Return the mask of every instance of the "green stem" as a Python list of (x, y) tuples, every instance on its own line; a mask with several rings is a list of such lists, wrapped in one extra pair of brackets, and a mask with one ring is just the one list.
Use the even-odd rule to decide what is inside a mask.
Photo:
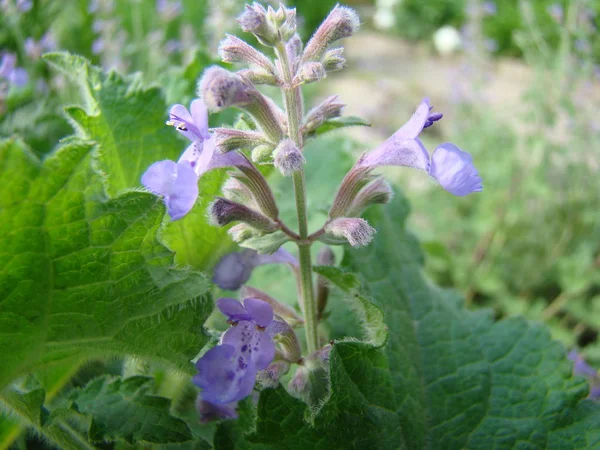
[[(311, 243), (307, 241), (308, 235), (308, 226), (306, 200), (306, 191), (304, 170), (303, 168), (293, 174), (293, 182), (296, 204), (298, 223), (298, 233), (301, 241), (297, 242), (299, 249), (300, 276), (301, 286), (301, 302), (304, 315), (307, 346), (308, 354), (316, 351), (318, 347), (318, 326), (314, 293), (311, 256)], [(284, 44), (280, 44), (276, 50), (282, 69), (285, 84), (282, 88), (288, 121), (288, 135), (301, 151), (303, 147), (301, 130), (302, 112), (302, 94), (300, 88), (291, 86), (292, 78), (291, 68)]]

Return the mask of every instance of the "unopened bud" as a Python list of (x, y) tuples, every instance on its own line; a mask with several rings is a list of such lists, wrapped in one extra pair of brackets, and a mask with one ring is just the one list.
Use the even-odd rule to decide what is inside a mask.
[(360, 21), (358, 15), (353, 9), (346, 7), (337, 5), (319, 27), (306, 46), (303, 56), (303, 61), (318, 61), (330, 44), (340, 39), (350, 36), (357, 31), (360, 25)]
[(303, 129), (304, 133), (309, 133), (315, 130), (329, 119), (340, 116), (343, 108), (345, 105), (339, 101), (338, 95), (328, 97), (328, 98), (308, 112), (305, 119)]
[(262, 232), (269, 233), (276, 231), (279, 227), (277, 223), (274, 222), (267, 217), (258, 212), (243, 205), (229, 200), (225, 198), (217, 197), (215, 201), (209, 206), (209, 216), (214, 224), (220, 226), (224, 226), (232, 222), (240, 222), (245, 223)]
[(245, 63), (251, 66), (255, 66), (260, 68), (271, 74), (275, 74), (275, 70), (274, 66), (267, 56), (237, 37), (228, 34), (227, 37), (220, 43), (218, 51), (221, 58), (224, 62), (237, 63)]
[(259, 145), (266, 144), (268, 143), (261, 132), (228, 128), (213, 128), (213, 134), (215, 138), (215, 145), (218, 151), (222, 153), (237, 150), (252, 149)]
[(295, 326), (304, 323), (303, 319), (290, 307), (287, 305), (278, 301), (263, 291), (246, 285), (241, 288), (240, 295), (241, 298), (257, 298), (270, 304), (273, 309), (274, 314), (283, 318), (291, 326)]
[[(326, 307), (329, 295), (329, 283), (325, 278), (319, 275), (317, 278), (316, 298), (317, 302), (317, 315), (318, 319), (321, 319)], [(335, 256), (330, 247), (324, 246), (319, 252), (317, 256), (317, 264), (324, 266), (333, 266), (335, 262)]]
[(218, 111), (231, 106), (242, 108), (248, 112), (270, 141), (277, 142), (281, 139), (283, 132), (279, 115), (274, 105), (270, 102), (249, 82), (239, 76), (220, 67), (213, 66), (205, 71), (200, 81), (198, 94), (202, 97), (208, 109), (212, 111)]
[(275, 149), (274, 145), (267, 144), (263, 145), (260, 145), (253, 149), (251, 156), (252, 162), (259, 164), (272, 163), (272, 155)]
[(348, 173), (342, 181), (331, 208), (329, 215), (330, 220), (340, 217), (346, 217), (353, 202), (361, 189), (374, 179), (371, 173), (372, 169), (368, 166), (360, 165), (364, 159), (364, 154), (355, 165)]
[(232, 177), (227, 180), (223, 185), (222, 190), (223, 195), (228, 199), (238, 203), (243, 204), (253, 209), (258, 209), (258, 206), (255, 201), (251, 192), (246, 185), (236, 178), (232, 176), (235, 174), (231, 172)]
[(326, 72), (324, 66), (319, 62), (310, 61), (302, 64), (297, 74), (293, 80), (293, 84), (297, 86), (314, 82), (316, 82), (326, 77)]
[(276, 45), (278, 41), (278, 36), (277, 31), (273, 24), (267, 20), (267, 12), (263, 6), (257, 3), (253, 3), (252, 5), (246, 5), (246, 8), (244, 12), (237, 20), (242, 30), (254, 34), (263, 45), (270, 46)]
[(273, 85), (281, 85), (281, 80), (277, 76), (257, 67), (256, 69), (244, 69), (236, 72), (236, 74), (248, 82), (254, 85), (260, 85), (264, 84)]
[(303, 44), (301, 39), (299, 35), (295, 34), (286, 44), (286, 50), (288, 55), (288, 59), (292, 62), (299, 60), (302, 54)]
[(322, 60), (322, 64), (327, 72), (331, 72), (340, 70), (346, 67), (347, 62), (343, 55), (344, 51), (345, 50), (341, 47), (328, 50), (324, 54)]
[(349, 217), (359, 217), (367, 206), (374, 204), (385, 204), (389, 203), (393, 196), (393, 192), (388, 182), (384, 179), (380, 177), (372, 181), (360, 190), (356, 197), (355, 197), (346, 214)]
[(279, 332), (273, 336), (274, 341), (279, 344), (281, 356), (287, 361), (294, 363), (296, 363), (301, 360), (302, 354), (300, 344), (296, 334), (290, 325), (283, 321), (280, 317), (276, 317), (273, 323), (274, 327), (280, 327)]
[(231, 290), (235, 290), (239, 289), (247, 282), (251, 275), (254, 267), (253, 261), (254, 252), (248, 251), (242, 252), (234, 252), (224, 255), (215, 266), (213, 273), (213, 282), (222, 289)]
[[(325, 242), (335, 244), (343, 243), (344, 239), (354, 247), (367, 246), (371, 241), (376, 231), (373, 227), (370, 226), (366, 220), (359, 218), (343, 218), (345, 217), (335, 219), (327, 224), (325, 227), (326, 234), (319, 239)], [(331, 239), (327, 234), (328, 234), (337, 239)]]
[(305, 163), (305, 159), (301, 152), (291, 139), (286, 139), (277, 146), (274, 155), (274, 166), (285, 176), (289, 176), (302, 168)]
[(286, 8), (281, 4), (276, 12), (271, 6), (268, 7), (267, 14), (267, 18), (277, 29), (282, 41), (286, 42), (296, 34), (296, 12), (295, 8)]
[(291, 394), (296, 397), (305, 400), (308, 398), (309, 390), (310, 390), (309, 375), (308, 369), (307, 368), (300, 366), (288, 384), (288, 389)]
[(276, 388), (279, 384), (281, 378), (289, 371), (290, 365), (287, 361), (276, 361), (269, 364), (266, 369), (262, 370), (257, 373), (256, 381), (262, 389), (269, 388)]
[(262, 233), (245, 223), (241, 223), (234, 226), (229, 229), (228, 233), (234, 242), (240, 244), (249, 239), (262, 235)]
[(277, 220), (279, 212), (271, 189), (262, 173), (252, 164), (248, 164), (248, 166), (239, 166), (238, 168), (241, 173), (232, 174), (233, 177), (237, 179), (247, 187), (251, 193), (254, 200), (263, 214), (272, 219)]

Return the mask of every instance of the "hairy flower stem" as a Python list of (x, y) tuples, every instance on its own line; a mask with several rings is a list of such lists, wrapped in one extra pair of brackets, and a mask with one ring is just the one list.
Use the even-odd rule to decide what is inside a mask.
[[(301, 286), (301, 296), (302, 308), (304, 313), (307, 348), (309, 355), (318, 349), (318, 334), (312, 272), (311, 253), (311, 242), (307, 241), (308, 233), (305, 178), (304, 169), (303, 168), (293, 173), (293, 181), (296, 203), (298, 222), (298, 233), (301, 240), (297, 242), (299, 249), (299, 255)], [(284, 83), (282, 89), (285, 100), (285, 106), (288, 119), (288, 135), (301, 151), (303, 147), (301, 130), (302, 112), (302, 95), (300, 87), (292, 87), (292, 74), (287, 52), (284, 45), (280, 44), (276, 50), (283, 71)]]

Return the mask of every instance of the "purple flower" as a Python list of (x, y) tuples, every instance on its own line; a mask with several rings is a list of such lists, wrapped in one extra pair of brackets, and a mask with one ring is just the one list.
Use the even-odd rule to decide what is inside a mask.
[(167, 124), (175, 126), (178, 131), (192, 141), (176, 163), (170, 160), (159, 161), (150, 166), (141, 178), (141, 182), (148, 190), (157, 195), (163, 196), (168, 213), (173, 220), (177, 220), (183, 217), (192, 209), (199, 194), (197, 182), (199, 177), (206, 172), (213, 169), (233, 166), (237, 167), (250, 165), (247, 159), (234, 152), (223, 154), (216, 152), (214, 139), (208, 131), (208, 112), (201, 99), (195, 99), (190, 106), (191, 113), (182, 105), (174, 105), (170, 111), (170, 119)]
[(495, 2), (493, 1), (485, 1), (482, 6), (483, 6), (483, 10), (485, 14), (490, 15), (495, 15), (497, 12), (497, 6)]
[(558, 23), (562, 23), (564, 14), (564, 11), (561, 5), (557, 3), (548, 6), (547, 9), (548, 14)]
[(568, 355), (569, 359), (574, 362), (573, 369), (574, 375), (582, 376), (588, 379), (590, 383), (589, 398), (596, 400), (600, 399), (600, 376), (597, 370), (588, 364), (584, 359), (582, 355), (575, 350), (572, 350)]
[(20, 12), (27, 12), (31, 10), (33, 6), (33, 4), (32, 0), (17, 0), (16, 4), (17, 8)]
[(472, 163), (471, 156), (454, 145), (449, 143), (442, 144), (435, 149), (431, 157), (418, 137), (422, 130), (442, 118), (442, 113), (432, 113), (429, 101), (426, 97), (417, 108), (410, 120), (385, 142), (374, 150), (366, 154), (357, 164), (357, 168), (374, 168), (380, 166), (395, 165), (411, 167), (423, 170), (439, 182), (444, 189), (457, 196), (463, 196), (473, 192), (478, 192), (483, 189), (480, 176)]
[(275, 356), (275, 346), (271, 337), (280, 330), (274, 320), (273, 308), (266, 302), (253, 298), (245, 298), (243, 305), (238, 301), (230, 298), (222, 298), (216, 303), (219, 310), (228, 317), (228, 321), (232, 326), (224, 334), (221, 339), (221, 344), (211, 349), (200, 358), (196, 364), (199, 373), (193, 378), (194, 384), (203, 389), (201, 396), (203, 400), (218, 405), (222, 405), (238, 401), (249, 395), (253, 390), (258, 370), (266, 369)]
[(247, 250), (240, 252), (232, 252), (222, 257), (214, 268), (213, 277), (213, 282), (222, 289), (231, 290), (237, 290), (248, 281), (254, 268), (261, 265), (268, 264), (275, 264), (279, 263), (288, 264), (292, 266), (298, 266), (298, 261), (288, 252), (284, 248), (280, 248), (272, 254), (262, 255), (253, 250)]
[(26, 85), (28, 81), (28, 74), (25, 69), (20, 67), (16, 67), (16, 56), (12, 53), (5, 53), (0, 61), (0, 78), (5, 78), (11, 84), (15, 86), (20, 87)]
[(156, 8), (159, 15), (166, 21), (170, 21), (177, 17), (182, 11), (182, 2), (175, 0), (156, 0)]

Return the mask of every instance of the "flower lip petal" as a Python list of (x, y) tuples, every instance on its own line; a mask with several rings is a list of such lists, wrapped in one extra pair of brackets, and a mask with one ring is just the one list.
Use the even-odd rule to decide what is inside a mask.
[(177, 220), (187, 215), (194, 205), (199, 194), (198, 187), (198, 177), (192, 168), (187, 163), (179, 163), (177, 166), (177, 173), (170, 192), (165, 198), (165, 202), (167, 207), (167, 211), (173, 220)]
[(228, 317), (229, 320), (239, 321), (246, 320), (251, 320), (251, 317), (246, 309), (239, 301), (232, 298), (228, 298), (220, 298), (217, 302), (217, 307), (221, 312), (223, 314)]
[(174, 181), (177, 174), (177, 163), (170, 160), (162, 160), (164, 161), (159, 161), (151, 165), (142, 176), (141, 182), (148, 190), (156, 195), (170, 195)]
[(259, 330), (253, 321), (240, 321), (237, 326), (229, 328), (223, 335), (221, 340), (222, 344), (233, 346), (239, 354), (246, 360), (251, 360), (257, 369), (261, 370), (267, 367), (273, 359), (275, 354), (275, 348), (271, 337), (267, 332)]
[(471, 155), (450, 143), (444, 143), (437, 147), (433, 153), (429, 172), (431, 176), (437, 180), (444, 189), (456, 196), (464, 196), (474, 192), (478, 192), (483, 191), (482, 180), (473, 164)]
[(244, 305), (245, 309), (248, 313), (252, 320), (258, 325), (262, 327), (266, 327), (272, 322), (273, 318), (273, 310), (270, 304), (262, 300), (251, 297), (244, 299)]

